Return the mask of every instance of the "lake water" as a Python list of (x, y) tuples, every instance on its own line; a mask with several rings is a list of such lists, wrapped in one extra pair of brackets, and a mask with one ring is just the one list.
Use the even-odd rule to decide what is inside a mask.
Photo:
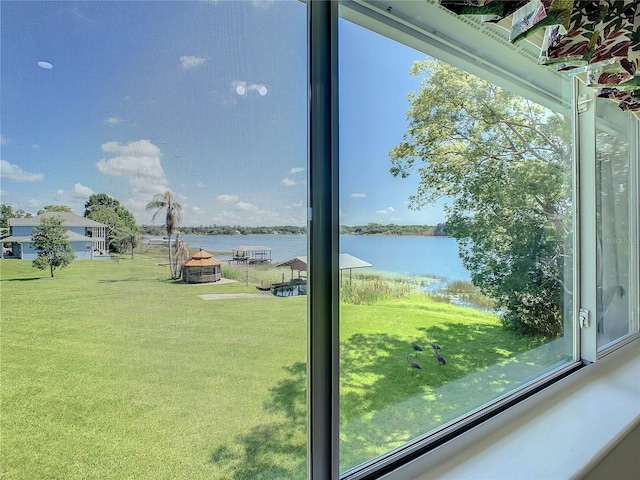
[[(340, 237), (340, 252), (352, 255), (372, 264), (371, 270), (416, 275), (431, 275), (451, 281), (456, 280), (470, 281), (470, 274), (463, 266), (458, 254), (457, 244), (454, 239), (445, 237), (405, 236), (349, 236)], [(231, 250), (240, 246), (264, 246), (272, 249), (271, 256), (274, 263), (291, 259), (297, 256), (307, 255), (307, 237), (303, 235), (185, 235), (181, 237), (193, 253), (198, 247), (212, 253), (219, 252), (228, 252), (229, 254), (214, 254), (220, 260), (229, 260)]]

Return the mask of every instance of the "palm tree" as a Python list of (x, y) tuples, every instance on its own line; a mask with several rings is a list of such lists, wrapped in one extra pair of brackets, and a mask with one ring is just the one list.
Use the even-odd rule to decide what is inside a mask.
[(182, 206), (175, 201), (175, 196), (171, 191), (167, 190), (164, 194), (158, 194), (154, 195), (153, 200), (146, 205), (147, 210), (156, 209), (156, 210), (152, 218), (152, 222), (161, 211), (166, 211), (165, 224), (169, 242), (169, 260), (171, 279), (177, 278), (176, 273), (176, 269), (173, 262), (172, 245), (172, 236), (179, 224), (182, 218)]

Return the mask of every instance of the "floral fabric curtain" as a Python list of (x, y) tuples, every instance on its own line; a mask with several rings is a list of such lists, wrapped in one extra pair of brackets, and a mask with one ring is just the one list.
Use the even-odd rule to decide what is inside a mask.
[(640, 119), (640, 0), (606, 0), (592, 1), (570, 0), (527, 0), (523, 1), (493, 0), (439, 0), (440, 4), (458, 15), (475, 15), (483, 21), (495, 22), (511, 15), (512, 22), (510, 41), (515, 43), (542, 28), (546, 28), (539, 63), (545, 65), (552, 65), (559, 70), (586, 74), (586, 82), (597, 90), (597, 96), (613, 99), (623, 110), (632, 112)]

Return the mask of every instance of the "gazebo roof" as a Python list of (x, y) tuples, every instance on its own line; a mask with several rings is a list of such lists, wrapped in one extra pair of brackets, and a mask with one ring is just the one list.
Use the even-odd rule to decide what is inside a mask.
[(207, 252), (201, 249), (189, 259), (189, 260), (183, 263), (183, 266), (190, 267), (196, 267), (217, 266), (222, 264), (222, 262), (214, 258), (211, 254)]

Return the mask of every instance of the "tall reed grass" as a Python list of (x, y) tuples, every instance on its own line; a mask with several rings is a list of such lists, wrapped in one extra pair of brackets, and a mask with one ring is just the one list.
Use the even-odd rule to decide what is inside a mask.
[(462, 305), (467, 305), (482, 310), (492, 310), (496, 307), (494, 301), (481, 293), (479, 288), (475, 286), (470, 282), (464, 281), (452, 281), (435, 293), (429, 293), (428, 295), (432, 300), (445, 303), (450, 303)]
[(359, 305), (364, 304), (369, 305), (381, 301), (396, 298), (400, 298), (413, 293), (419, 292), (424, 280), (422, 277), (416, 277), (404, 275), (387, 274), (376, 272), (367, 272), (365, 273), (357, 272), (348, 277), (344, 274), (341, 284), (341, 301), (347, 303)]

